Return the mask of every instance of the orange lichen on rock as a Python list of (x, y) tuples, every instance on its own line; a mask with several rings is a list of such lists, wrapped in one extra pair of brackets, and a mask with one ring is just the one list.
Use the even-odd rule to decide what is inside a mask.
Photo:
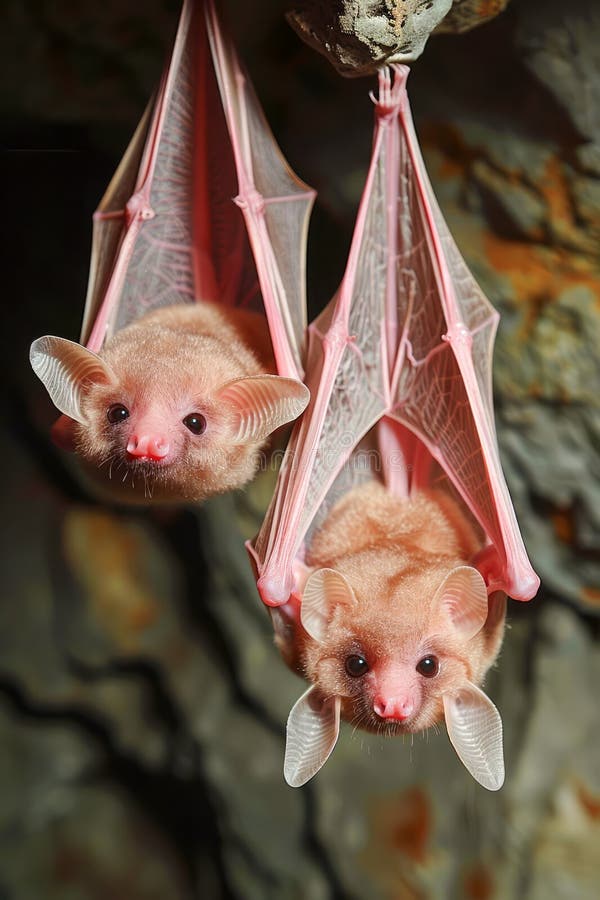
[(372, 833), (376, 839), (377, 845), (400, 854), (413, 862), (421, 864), (425, 862), (428, 852), (428, 846), (433, 826), (433, 816), (429, 797), (421, 788), (413, 787), (401, 794), (374, 802), (371, 816), (373, 823)]
[(593, 587), (582, 587), (580, 593), (582, 601), (587, 605), (596, 607), (600, 607), (600, 589)]
[(63, 539), (66, 557), (74, 574), (81, 583), (88, 596), (90, 608), (103, 627), (119, 642), (129, 643), (140, 632), (152, 625), (156, 620), (158, 612), (156, 600), (147, 588), (148, 578), (144, 578), (144, 559), (146, 548), (135, 527), (127, 526), (107, 513), (77, 509), (67, 515), (63, 530)]
[(393, 846), (407, 856), (416, 862), (422, 863), (426, 859), (428, 843), (431, 831), (432, 819), (429, 800), (426, 794), (418, 788), (411, 788), (402, 797), (396, 811), (395, 821), (390, 822), (390, 839)]
[(370, 812), (369, 842), (361, 858), (365, 868), (369, 870), (383, 887), (385, 896), (398, 900), (419, 900), (429, 895), (421, 884), (421, 874), (431, 861), (430, 844), (434, 821), (431, 801), (427, 793), (421, 788), (413, 787), (402, 793), (373, 800)]
[(600, 796), (589, 791), (583, 784), (579, 784), (577, 788), (577, 795), (580, 803), (589, 818), (594, 821), (600, 821)]
[(490, 231), (484, 231), (483, 236), (484, 248), (488, 262), (495, 271), (508, 277), (512, 283), (514, 296), (520, 304), (531, 306), (531, 320), (528, 324), (533, 325), (541, 308), (556, 298), (560, 292), (558, 271), (561, 265), (560, 253), (546, 249), (540, 251), (530, 243), (507, 240), (499, 237)]
[(491, 872), (489, 868), (480, 863), (471, 868), (465, 875), (464, 880), (464, 897), (468, 900), (490, 900), (494, 896), (495, 890), (494, 880)]
[(573, 516), (573, 511), (570, 509), (557, 509), (551, 513), (551, 519), (555, 535), (562, 543), (571, 544), (574, 542), (576, 531)]
[(477, 6), (477, 13), (480, 18), (487, 19), (495, 16), (504, 10), (509, 0), (482, 0)]
[(531, 243), (507, 240), (499, 237), (490, 231), (486, 231), (483, 235), (484, 250), (489, 263), (498, 273), (506, 275), (511, 282), (515, 299), (521, 304), (529, 306), (530, 310), (527, 325), (533, 327), (538, 316), (544, 306), (556, 300), (564, 291), (577, 286), (586, 286), (600, 299), (600, 283), (597, 276), (582, 259), (557, 248), (537, 247)]
[(575, 227), (574, 209), (568, 182), (561, 163), (557, 157), (553, 156), (546, 161), (544, 175), (537, 185), (548, 206), (548, 217), (552, 224), (565, 227), (570, 230)]
[(419, 137), (426, 157), (429, 149), (444, 155), (435, 175), (440, 178), (465, 177), (469, 165), (474, 161), (480, 158), (482, 154), (481, 149), (468, 144), (457, 127), (447, 122), (434, 122), (430, 121), (419, 127)]

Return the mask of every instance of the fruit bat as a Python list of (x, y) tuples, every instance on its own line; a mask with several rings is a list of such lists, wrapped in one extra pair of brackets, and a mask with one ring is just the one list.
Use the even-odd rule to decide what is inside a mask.
[(243, 484), (255, 473), (260, 447), (275, 429), (299, 416), (308, 401), (308, 390), (301, 384), (305, 321), (305, 250), (307, 223), (315, 193), (298, 179), (282, 157), (232, 45), (219, 24), (212, 0), (184, 0), (173, 50), (159, 86), (95, 214), (88, 290), (79, 344), (49, 335), (33, 342), (30, 361), (62, 415), (54, 429), (56, 442), (80, 453), (85, 471), (105, 494), (127, 502), (196, 500)]
[(367, 729), (390, 734), (413, 733), (444, 717), (451, 742), (468, 771), (486, 788), (497, 790), (505, 778), (500, 714), (479, 686), (502, 641), (506, 595), (525, 601), (534, 596), (540, 583), (527, 558), (500, 464), (493, 417), (491, 360), (498, 315), (474, 280), (451, 237), (429, 183), (413, 126), (406, 91), (407, 67), (395, 66), (380, 72), (372, 156), (344, 276), (334, 299), (310, 326), (305, 377), (312, 401), (292, 432), (271, 503), (257, 537), (248, 547), (262, 600), (270, 607), (277, 643), (286, 662), (312, 683), (293, 708), (288, 719), (284, 775), (290, 786), (302, 785), (320, 769), (337, 743), (341, 717)]

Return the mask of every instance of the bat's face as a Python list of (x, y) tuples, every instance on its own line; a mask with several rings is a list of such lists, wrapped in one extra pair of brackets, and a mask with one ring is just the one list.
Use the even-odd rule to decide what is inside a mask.
[(116, 485), (121, 493), (141, 494), (142, 499), (200, 500), (210, 495), (242, 485), (252, 477), (258, 465), (260, 442), (252, 441), (241, 444), (232, 442), (228, 409), (218, 403), (213, 391), (195, 389), (181, 378), (176, 381), (155, 378), (149, 372), (145, 379), (121, 377), (117, 384), (97, 385), (89, 392), (84, 405), (86, 422), (76, 425), (76, 448), (88, 463), (88, 471), (95, 468), (98, 479)]
[(470, 654), (481, 654), (476, 641), (460, 643), (440, 635), (425, 633), (415, 622), (408, 628), (401, 628), (390, 615), (387, 621), (380, 619), (375, 628), (372, 622), (354, 622), (351, 628), (333, 629), (327, 641), (313, 646), (307, 653), (307, 666), (314, 675), (314, 682), (325, 696), (340, 695), (342, 716), (354, 725), (369, 731), (393, 735), (424, 730), (443, 718), (443, 694), (469, 679), (472, 669)]
[(61, 446), (75, 449), (83, 459), (86, 473), (105, 495), (124, 502), (167, 501), (195, 501), (242, 486), (254, 475), (261, 458), (261, 449), (271, 432), (300, 415), (309, 400), (308, 390), (296, 379), (254, 373), (238, 363), (243, 350), (235, 344), (214, 350), (215, 340), (198, 338), (160, 327), (127, 328), (101, 357), (75, 343), (48, 336), (32, 344), (31, 362), (59, 409), (71, 419), (71, 436), (62, 423), (55, 433)]
[[(339, 569), (325, 568), (315, 569), (305, 583), (300, 601), (294, 596), (274, 619), (277, 643), (289, 665), (300, 662), (303, 673), (312, 684), (292, 707), (287, 723), (284, 774), (289, 785), (299, 786), (311, 778), (328, 759), (339, 736), (340, 718), (368, 731), (391, 736), (422, 731), (444, 718), (450, 739), (463, 764), (484, 786), (497, 791), (504, 779), (501, 720), (497, 710), (478, 685), (498, 652), (502, 636), (506, 599), (499, 591), (488, 598), (484, 579), (476, 569), (459, 563), (445, 569), (434, 561), (428, 569), (418, 565), (398, 572), (390, 579), (380, 557), (365, 578), (364, 553), (358, 567), (346, 558), (339, 558)], [(341, 569), (357, 576), (356, 591)], [(371, 591), (362, 592), (369, 580)]]
[[(454, 692), (467, 682), (478, 684), (497, 653), (499, 642), (490, 643), (484, 626), (487, 616), (487, 597), (481, 577), (472, 569), (462, 566), (449, 573), (439, 568), (404, 579), (388, 594), (353, 592), (350, 598), (338, 588), (331, 595), (337, 597), (337, 604), (329, 608), (326, 623), (321, 622), (317, 640), (308, 638), (304, 652), (304, 668), (308, 678), (324, 697), (340, 696), (342, 717), (354, 725), (368, 731), (392, 735), (422, 731), (444, 717), (443, 696)], [(478, 608), (465, 624), (452, 617), (449, 605), (456, 602), (468, 605), (472, 581), (479, 592), (475, 602)]]

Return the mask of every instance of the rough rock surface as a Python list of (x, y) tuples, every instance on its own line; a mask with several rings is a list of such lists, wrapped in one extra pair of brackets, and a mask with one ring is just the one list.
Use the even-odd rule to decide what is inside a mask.
[(328, 59), (340, 74), (351, 78), (375, 73), (378, 67), (388, 63), (407, 63), (415, 61), (422, 53), (431, 33), (463, 33), (493, 18), (506, 7), (509, 0), (384, 0), (305, 0), (287, 14), (287, 19), (302, 39)]
[[(491, 795), (473, 783), (459, 765), (443, 732), (402, 744), (344, 730), (336, 752), (312, 785), (294, 792), (281, 777), (285, 717), (303, 685), (278, 660), (267, 619), (257, 600), (241, 539), (254, 531), (272, 482), (266, 473), (244, 497), (219, 499), (197, 511), (134, 513), (101, 507), (83, 494), (68, 464), (46, 439), (52, 411), (26, 364), (29, 340), (46, 332), (77, 335), (88, 265), (88, 221), (157, 75), (175, 14), (173, 3), (131, 4), (12, 3), (6, 11), (13, 58), (4, 57), (14, 88), (3, 94), (8, 235), (5, 297), (12, 303), (4, 367), (11, 398), (4, 410), (3, 589), (0, 607), (0, 895), (3, 899), (220, 900), (327, 900), (331, 898), (499, 900), (591, 900), (598, 895), (600, 818), (598, 609), (600, 604), (600, 362), (600, 135), (595, 102), (599, 25), (593, 4), (513, 0), (502, 17), (467, 35), (435, 37), (413, 70), (410, 87), (417, 125), (442, 208), (470, 265), (502, 313), (495, 368), (499, 435), (507, 475), (532, 560), (544, 580), (540, 599), (526, 606), (513, 603), (504, 651), (486, 686), (503, 713), (508, 777), (503, 791)], [(281, 23), (280, 10), (265, 2), (264, 16), (244, 7), (231, 18), (282, 146), (301, 175), (320, 189), (310, 246), (309, 287), (314, 307), (326, 300), (340, 276), (368, 154), (371, 122), (366, 82), (342, 80)]]
[(431, 33), (451, 8), (453, 0), (411, 0), (383, 3), (372, 0), (339, 0), (332, 2), (310, 0), (288, 14), (288, 21), (301, 37), (311, 46), (327, 57), (341, 74), (352, 77), (373, 73), (378, 67), (387, 63), (412, 61), (420, 56)]

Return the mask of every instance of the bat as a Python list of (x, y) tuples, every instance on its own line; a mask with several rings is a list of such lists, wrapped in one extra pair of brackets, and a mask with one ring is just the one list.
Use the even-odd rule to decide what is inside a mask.
[(197, 500), (245, 484), (255, 473), (258, 452), (272, 432), (298, 416), (308, 403), (308, 390), (302, 385), (305, 321), (305, 236), (315, 192), (298, 179), (284, 160), (232, 45), (219, 24), (212, 0), (184, 0), (173, 50), (154, 100), (150, 103), (95, 214), (88, 288), (80, 344), (49, 335), (32, 342), (30, 362), (62, 415), (52, 431), (58, 444), (79, 454), (85, 472), (103, 494), (128, 502)]
[(292, 432), (271, 504), (256, 539), (248, 546), (260, 596), (271, 611), (276, 640), (285, 661), (312, 683), (289, 713), (284, 774), (289, 785), (301, 786), (319, 770), (335, 747), (342, 717), (373, 731), (391, 734), (419, 731), (444, 717), (450, 740), (466, 768), (483, 786), (496, 791), (504, 780), (501, 715), (479, 685), (500, 649), (507, 595), (523, 601), (533, 598), (540, 583), (528, 560), (500, 464), (493, 417), (491, 359), (498, 315), (474, 280), (451, 237), (429, 183), (412, 122), (406, 89), (407, 66), (381, 70), (372, 156), (344, 276), (334, 299), (310, 326), (305, 377), (312, 401)]
[[(478, 687), (501, 649), (507, 596), (498, 590), (489, 598), (482, 574), (466, 562), (477, 552), (479, 541), (460, 509), (444, 491), (421, 492), (404, 499), (392, 495), (380, 482), (372, 481), (349, 491), (335, 506), (309, 545), (305, 562), (311, 573), (303, 588), (298, 620), (286, 618), (286, 607), (273, 612), (285, 617), (276, 623), (276, 642), (288, 664), (312, 683), (311, 693), (302, 697), (289, 718), (286, 774), (292, 784), (298, 776), (298, 744), (304, 748), (307, 708), (313, 715), (316, 698), (334, 698), (334, 714), (367, 731), (390, 736), (420, 732), (445, 717), (451, 728), (461, 717), (456, 744), (461, 756), (462, 721), (465, 705), (473, 706), (484, 719), (488, 740), (495, 739), (475, 777), (492, 790), (502, 785), (501, 725), (496, 709)], [(304, 757), (299, 770), (306, 776)], [(468, 769), (476, 762), (467, 757)]]
[[(73, 440), (74, 448), (81, 456), (83, 471), (103, 496), (131, 503), (149, 501), (201, 501), (214, 494), (240, 487), (254, 476), (263, 444), (273, 431), (303, 412), (309, 393), (299, 380), (264, 373), (276, 371), (263, 316), (255, 312), (204, 302), (166, 306), (147, 314), (114, 334), (99, 356), (76, 343), (50, 336), (35, 343), (34, 366), (44, 365), (42, 375), (48, 372), (48, 359), (59, 364), (61, 381), (50, 385), (57, 394), (55, 404), (69, 413), (73, 422), (58, 440)], [(61, 400), (67, 390), (69, 394), (66, 404)]]

